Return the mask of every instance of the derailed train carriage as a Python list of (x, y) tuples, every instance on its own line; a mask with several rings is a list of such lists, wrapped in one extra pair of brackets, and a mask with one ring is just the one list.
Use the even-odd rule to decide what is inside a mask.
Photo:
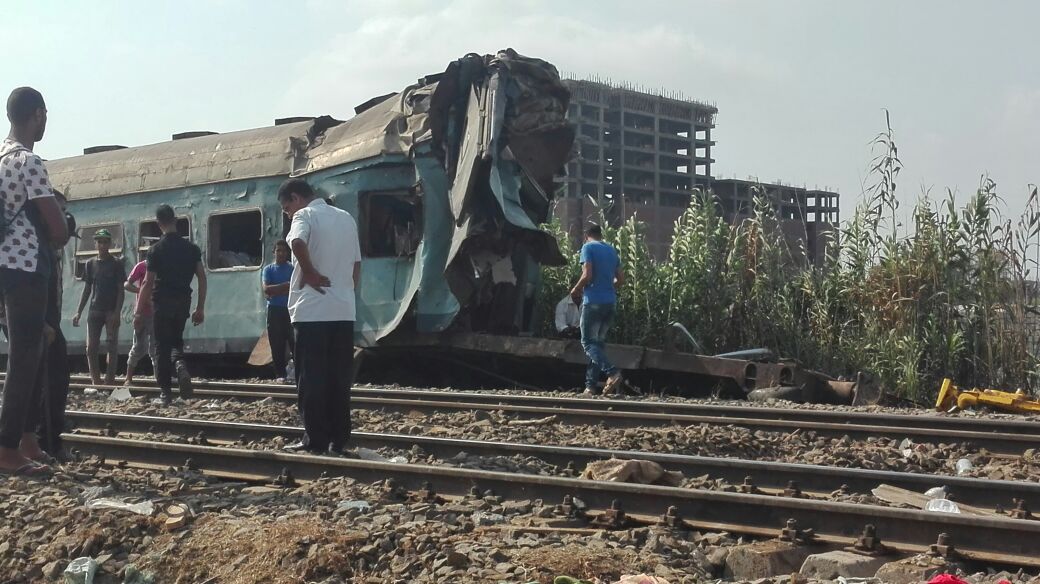
[[(206, 323), (185, 331), (186, 352), (197, 354), (249, 353), (264, 331), (264, 301), (259, 290), (260, 271), (289, 227), (276, 199), (277, 188), (286, 177), (303, 177), (327, 200), (357, 217), (363, 258), (356, 333), (357, 345), (372, 345), (397, 329), (433, 334), (454, 327), (501, 328), (514, 332), (529, 330), (540, 265), (563, 262), (554, 238), (538, 228), (550, 212), (552, 177), (568, 157), (575, 133), (565, 118), (569, 95), (553, 65), (506, 50), (493, 55), (470, 54), (400, 92), (373, 99), (355, 108), (356, 116), (345, 122), (330, 117), (281, 119), (271, 127), (227, 133), (191, 132), (174, 136), (172, 141), (140, 147), (97, 147), (80, 156), (48, 162), (52, 183), (67, 195), (81, 235), (65, 252), (63, 317), (72, 318), (82, 291), (84, 264), (94, 253), (92, 234), (103, 227), (113, 234), (112, 253), (132, 267), (160, 233), (153, 214), (158, 204), (170, 204), (177, 213), (179, 230), (202, 248), (209, 284)], [(70, 348), (83, 350), (85, 329), (67, 327)], [(118, 339), (123, 353), (132, 338), (131, 326), (122, 326)], [(132, 322), (132, 300), (123, 307), (122, 322)], [(491, 272), (508, 276), (492, 279)]]

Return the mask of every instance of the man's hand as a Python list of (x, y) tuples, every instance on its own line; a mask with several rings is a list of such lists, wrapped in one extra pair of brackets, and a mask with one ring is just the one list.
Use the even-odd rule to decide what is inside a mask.
[(79, 327), (80, 322), (81, 318), (81, 314), (76, 314), (72, 320), (73, 327)]
[(194, 326), (200, 326), (204, 321), (204, 310), (201, 306), (196, 308), (192, 315), (191, 319)]
[(575, 303), (579, 305), (582, 301), (583, 295), (583, 290), (575, 286), (570, 292), (571, 298)]
[(144, 318), (142, 314), (135, 313), (133, 316), (133, 327), (136, 329), (140, 328), (144, 322)]
[(322, 288), (331, 286), (331, 283), (329, 279), (315, 270), (310, 271), (304, 271), (301, 276), (301, 281), (300, 286), (301, 290), (307, 284), (322, 294), (326, 293)]

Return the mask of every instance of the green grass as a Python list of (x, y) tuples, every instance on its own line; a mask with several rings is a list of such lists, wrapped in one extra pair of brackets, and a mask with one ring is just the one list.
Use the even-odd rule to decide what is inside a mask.
[[(1036, 186), (1031, 186), (1025, 212), (1015, 222), (1004, 217), (995, 182), (984, 176), (966, 204), (958, 207), (950, 190), (940, 199), (920, 195), (908, 214), (900, 212), (897, 183), (902, 166), (889, 123), (873, 143), (876, 155), (871, 165), (871, 184), (852, 214), (834, 233), (823, 266), (806, 266), (800, 249), (790, 249), (781, 233), (776, 213), (759, 188), (752, 217), (734, 227), (725, 222), (712, 192), (694, 192), (690, 205), (675, 223), (672, 247), (666, 260), (656, 261), (650, 254), (639, 222), (632, 220), (605, 231), (605, 239), (618, 248), (628, 282), (619, 290), (618, 317), (611, 341), (660, 347), (670, 323), (683, 323), (708, 354), (763, 346), (834, 376), (865, 370), (878, 374), (887, 389), (912, 400), (931, 401), (943, 377), (953, 377), (959, 385), (1004, 388), (1034, 387), (1039, 363), (1030, 342), (1037, 311), (1035, 287), (1040, 210)], [(544, 270), (541, 298), (546, 331), (551, 329), (552, 307), (578, 277), (577, 251), (556, 223), (552, 225), (570, 264)]]

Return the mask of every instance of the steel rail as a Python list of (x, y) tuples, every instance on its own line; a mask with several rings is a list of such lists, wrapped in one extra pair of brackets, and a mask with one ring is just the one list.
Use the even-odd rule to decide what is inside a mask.
[[(705, 475), (739, 485), (748, 477), (756, 488), (783, 491), (792, 480), (800, 490), (829, 494), (845, 485), (851, 492), (868, 493), (880, 484), (886, 484), (922, 493), (933, 487), (946, 486), (957, 501), (981, 507), (1014, 509), (1016, 499), (1040, 502), (1040, 483), (968, 478), (963, 477), (748, 460), (554, 445), (537, 445), (492, 441), (481, 441), (369, 432), (352, 432), (352, 445), (373, 449), (384, 447), (408, 449), (418, 446), (426, 453), (447, 460), (461, 453), (490, 457), (532, 456), (562, 468), (571, 465), (579, 470), (590, 462), (612, 458), (649, 460), (660, 464), (667, 470), (678, 471), (688, 478)], [(110, 435), (114, 432), (141, 434), (152, 432), (166, 432), (188, 438), (202, 435), (208, 440), (229, 442), (266, 440), (278, 437), (296, 439), (303, 435), (302, 427), (77, 411), (69, 411), (67, 416), (77, 429)]]
[[(811, 431), (823, 436), (840, 438), (846, 436), (857, 439), (884, 437), (898, 440), (909, 438), (919, 442), (968, 442), (996, 453), (1019, 455), (1027, 449), (1040, 446), (1040, 437), (1033, 431), (1024, 433), (934, 429), (906, 426), (789, 420), (780, 420), (767, 417), (755, 417), (757, 408), (744, 408), (745, 417), (722, 417), (698, 415), (568, 408), (553, 408), (519, 405), (459, 402), (436, 399), (439, 392), (428, 392), (431, 400), (380, 398), (352, 395), (351, 402), (355, 409), (390, 411), (404, 413), (419, 412), (423, 414), (483, 410), (488, 412), (499, 411), (519, 419), (534, 419), (552, 416), (562, 422), (581, 425), (603, 424), (612, 427), (627, 428), (706, 424), (744, 427), (754, 431), (782, 432)], [(264, 399), (268, 398), (295, 402), (295, 395), (198, 389), (195, 393), (196, 397)], [(131, 390), (140, 393), (158, 394), (157, 388), (138, 387)], [(77, 385), (73, 389), (83, 388)]]
[(323, 476), (346, 476), (369, 483), (392, 478), (401, 487), (416, 489), (428, 484), (434, 491), (448, 495), (464, 495), (474, 488), (491, 490), (510, 500), (562, 501), (566, 494), (579, 497), (593, 509), (608, 509), (615, 501), (628, 513), (659, 517), (671, 505), (693, 529), (721, 529), (759, 536), (774, 534), (791, 518), (833, 542), (850, 542), (868, 524), (875, 525), (878, 534), (888, 545), (905, 552), (920, 552), (945, 532), (961, 554), (968, 558), (984, 562), (1032, 567), (1040, 566), (1040, 522), (972, 516), (772, 496), (599, 481), (463, 469), (454, 467), (388, 463), (234, 448), (151, 442), (141, 440), (70, 434), (64, 436), (72, 448), (100, 457), (110, 464), (126, 463), (169, 466), (187, 464), (213, 474), (232, 473), (240, 479), (243, 473), (258, 477), (274, 477), (286, 469), (299, 479), (314, 479)]
[[(1032, 433), (1040, 436), (1040, 421), (1021, 419), (977, 418), (939, 414), (901, 414), (854, 411), (710, 404), (694, 402), (670, 402), (642, 399), (594, 399), (564, 396), (443, 391), (369, 387), (352, 388), (352, 398), (404, 399), (498, 405), (512, 405), (548, 408), (618, 411), (700, 416), (749, 418), (830, 423), (849, 423), (930, 429), (1004, 433)], [(267, 398), (295, 400), (295, 387), (286, 384), (213, 381), (201, 381), (194, 384), (201, 390), (221, 390), (227, 392), (216, 395), (234, 397), (240, 392), (244, 398), (262, 399)], [(96, 387), (77, 377), (73, 378), (78, 382), (73, 384), (75, 388)], [(155, 386), (152, 381), (131, 389), (149, 389)]]

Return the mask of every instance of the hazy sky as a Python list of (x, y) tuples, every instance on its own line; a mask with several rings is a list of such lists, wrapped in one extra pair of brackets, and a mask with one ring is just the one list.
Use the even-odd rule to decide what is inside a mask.
[(0, 27), (7, 46), (0, 72), (1, 91), (28, 84), (44, 92), (50, 114), (49, 130), (37, 151), (48, 159), (78, 154), (86, 146), (104, 144), (138, 145), (167, 140), (172, 133), (193, 130), (227, 131), (269, 125), (275, 117), (322, 114), (348, 118), (354, 106), (372, 96), (401, 89), (423, 74), (441, 71), (449, 61), (469, 52), (487, 53), (507, 47), (554, 62), (562, 72), (580, 76), (595, 75), (678, 91), (718, 105), (714, 175), (748, 177), (839, 189), (845, 218), (860, 194), (870, 158), (869, 142), (884, 126), (883, 107), (890, 110), (905, 169), (900, 187), (904, 201), (927, 189), (972, 192), (985, 171), (995, 179), (1013, 214), (1023, 206), (1028, 183), (1040, 180), (1040, 169), (1034, 170), (1032, 141), (1040, 130), (1040, 65), (1034, 41), (1040, 2), (894, 1), (603, 1), (346, 1), (275, 2), (243, 0), (155, 2), (64, 1), (5, 2)]

